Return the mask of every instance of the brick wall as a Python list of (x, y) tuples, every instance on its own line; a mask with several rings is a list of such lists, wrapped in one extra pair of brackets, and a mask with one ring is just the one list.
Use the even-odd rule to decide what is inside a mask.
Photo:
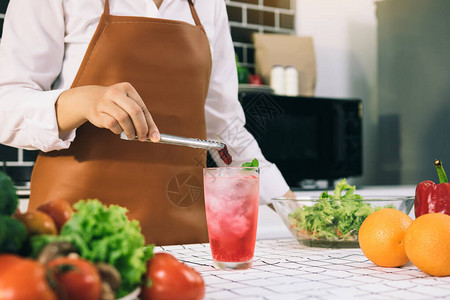
[(254, 74), (254, 47), (252, 41), (252, 33), (270, 33), (291, 34), (295, 34), (295, 0), (225, 0), (230, 24), (230, 28), (235, 48), (235, 51), (239, 59), (240, 65), (248, 68)]
[[(292, 34), (295, 32), (295, 0), (224, 0), (227, 5), (227, 11), (229, 16), (230, 28), (235, 48), (237, 54), (241, 65), (248, 68), (253, 73), (254, 71), (254, 48), (252, 42), (252, 34), (256, 32), (261, 33), (269, 33)], [(29, 151), (10, 147), (0, 144), (0, 169), (7, 172), (17, 183), (22, 183), (28, 181), (34, 161), (37, 157), (38, 151)], [(0, 38), (1, 38), (4, 16), (9, 0), (0, 0)]]

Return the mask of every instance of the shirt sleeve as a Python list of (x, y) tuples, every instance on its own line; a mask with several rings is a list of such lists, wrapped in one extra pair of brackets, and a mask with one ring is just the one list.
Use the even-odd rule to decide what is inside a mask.
[[(241, 105), (238, 100), (238, 83), (236, 66), (233, 45), (230, 32), (226, 10), (225, 1), (221, 0), (216, 0), (215, 32), (212, 44), (212, 53), (213, 59), (209, 90), (206, 102), (205, 113), (208, 139), (215, 140), (219, 136), (221, 142), (226, 144), (233, 159), (232, 166), (240, 166), (243, 162), (250, 161), (254, 158), (259, 159), (261, 171), (260, 184), (260, 196), (262, 204), (270, 203), (270, 198), (284, 195), (290, 189), (281, 173), (275, 164), (271, 163), (265, 159), (255, 139), (245, 128), (245, 116)], [(216, 152), (212, 152), (211, 155), (218, 166), (226, 166)]]
[(70, 132), (62, 140), (59, 135), (55, 109), (55, 103), (62, 90), (52, 90), (52, 85), (61, 71), (64, 54), (64, 22), (63, 1), (47, 0), (40, 1), (26, 0), (11, 0), (7, 9), (0, 48), (0, 143), (11, 146), (26, 149), (47, 151), (68, 148), (75, 135), (75, 131)]

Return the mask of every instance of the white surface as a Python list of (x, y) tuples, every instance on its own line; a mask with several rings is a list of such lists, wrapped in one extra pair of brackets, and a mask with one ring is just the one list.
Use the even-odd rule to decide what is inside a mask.
[(365, 258), (360, 249), (335, 249), (311, 248), (301, 245), (293, 239), (257, 241), (255, 251), (253, 267), (249, 270), (237, 271), (227, 271), (215, 269), (212, 265), (212, 261), (209, 244), (199, 244), (156, 247), (155, 252), (170, 252), (178, 259), (200, 272), (206, 284), (205, 300), (222, 299), (272, 299), (276, 300), (303, 299), (395, 299), (450, 299), (449, 277), (433, 277), (425, 274), (409, 263), (399, 268), (384, 268), (376, 266)]
[(16, 194), (18, 195), (19, 199), (19, 211), (23, 213), (27, 212), (29, 199), (30, 193), (29, 186), (22, 186), (20, 187), (16, 187)]
[(363, 88), (365, 93), (357, 96), (365, 96), (364, 99), (369, 99), (375, 91), (376, 86), (377, 24), (375, 12), (375, 0), (298, 0), (296, 10), (296, 31), (297, 35), (313, 37), (317, 64), (317, 78), (316, 95), (343, 97), (355, 96), (355, 92), (361, 92)]
[(139, 295), (141, 291), (141, 288), (139, 287), (134, 290), (134, 291), (129, 294), (124, 296), (124, 297), (117, 299), (118, 300), (137, 300), (139, 299)]
[(291, 238), (292, 236), (280, 217), (279, 218), (278, 214), (266, 205), (261, 205), (259, 208), (258, 220), (257, 235), (257, 240), (263, 239), (286, 238)]

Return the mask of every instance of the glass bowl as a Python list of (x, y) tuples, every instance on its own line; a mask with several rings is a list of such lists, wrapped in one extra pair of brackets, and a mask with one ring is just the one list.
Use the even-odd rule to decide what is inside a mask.
[(388, 196), (384, 197), (380, 196), (375, 197), (371, 196), (358, 199), (333, 200), (310, 197), (284, 198), (273, 198), (272, 202), (276, 211), (283, 221), (291, 233), (301, 244), (312, 247), (341, 248), (359, 248), (358, 235), (359, 228), (366, 217), (371, 213), (379, 209), (387, 207), (397, 209), (407, 214), (409, 214), (414, 204), (414, 196), (396, 197)]

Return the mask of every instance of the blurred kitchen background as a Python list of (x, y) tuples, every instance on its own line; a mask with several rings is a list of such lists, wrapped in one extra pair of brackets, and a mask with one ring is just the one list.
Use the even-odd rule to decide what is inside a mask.
[[(248, 69), (250, 73), (255, 73), (255, 49), (252, 37), (254, 33), (271, 33), (287, 35), (309, 36), (313, 39), (317, 72), (315, 97), (325, 97), (331, 99), (362, 99), (362, 174), (348, 177), (352, 183), (359, 185), (414, 185), (425, 179), (438, 180), (432, 162), (439, 157), (450, 172), (450, 52), (450, 0), (228, 0), (224, 0), (227, 6), (231, 32), (240, 66)], [(18, 150), (0, 144), (0, 169), (5, 170), (19, 185), (28, 182), (37, 151)], [(0, 34), (9, 0), (0, 0)], [(280, 132), (281, 139), (297, 138)]]

